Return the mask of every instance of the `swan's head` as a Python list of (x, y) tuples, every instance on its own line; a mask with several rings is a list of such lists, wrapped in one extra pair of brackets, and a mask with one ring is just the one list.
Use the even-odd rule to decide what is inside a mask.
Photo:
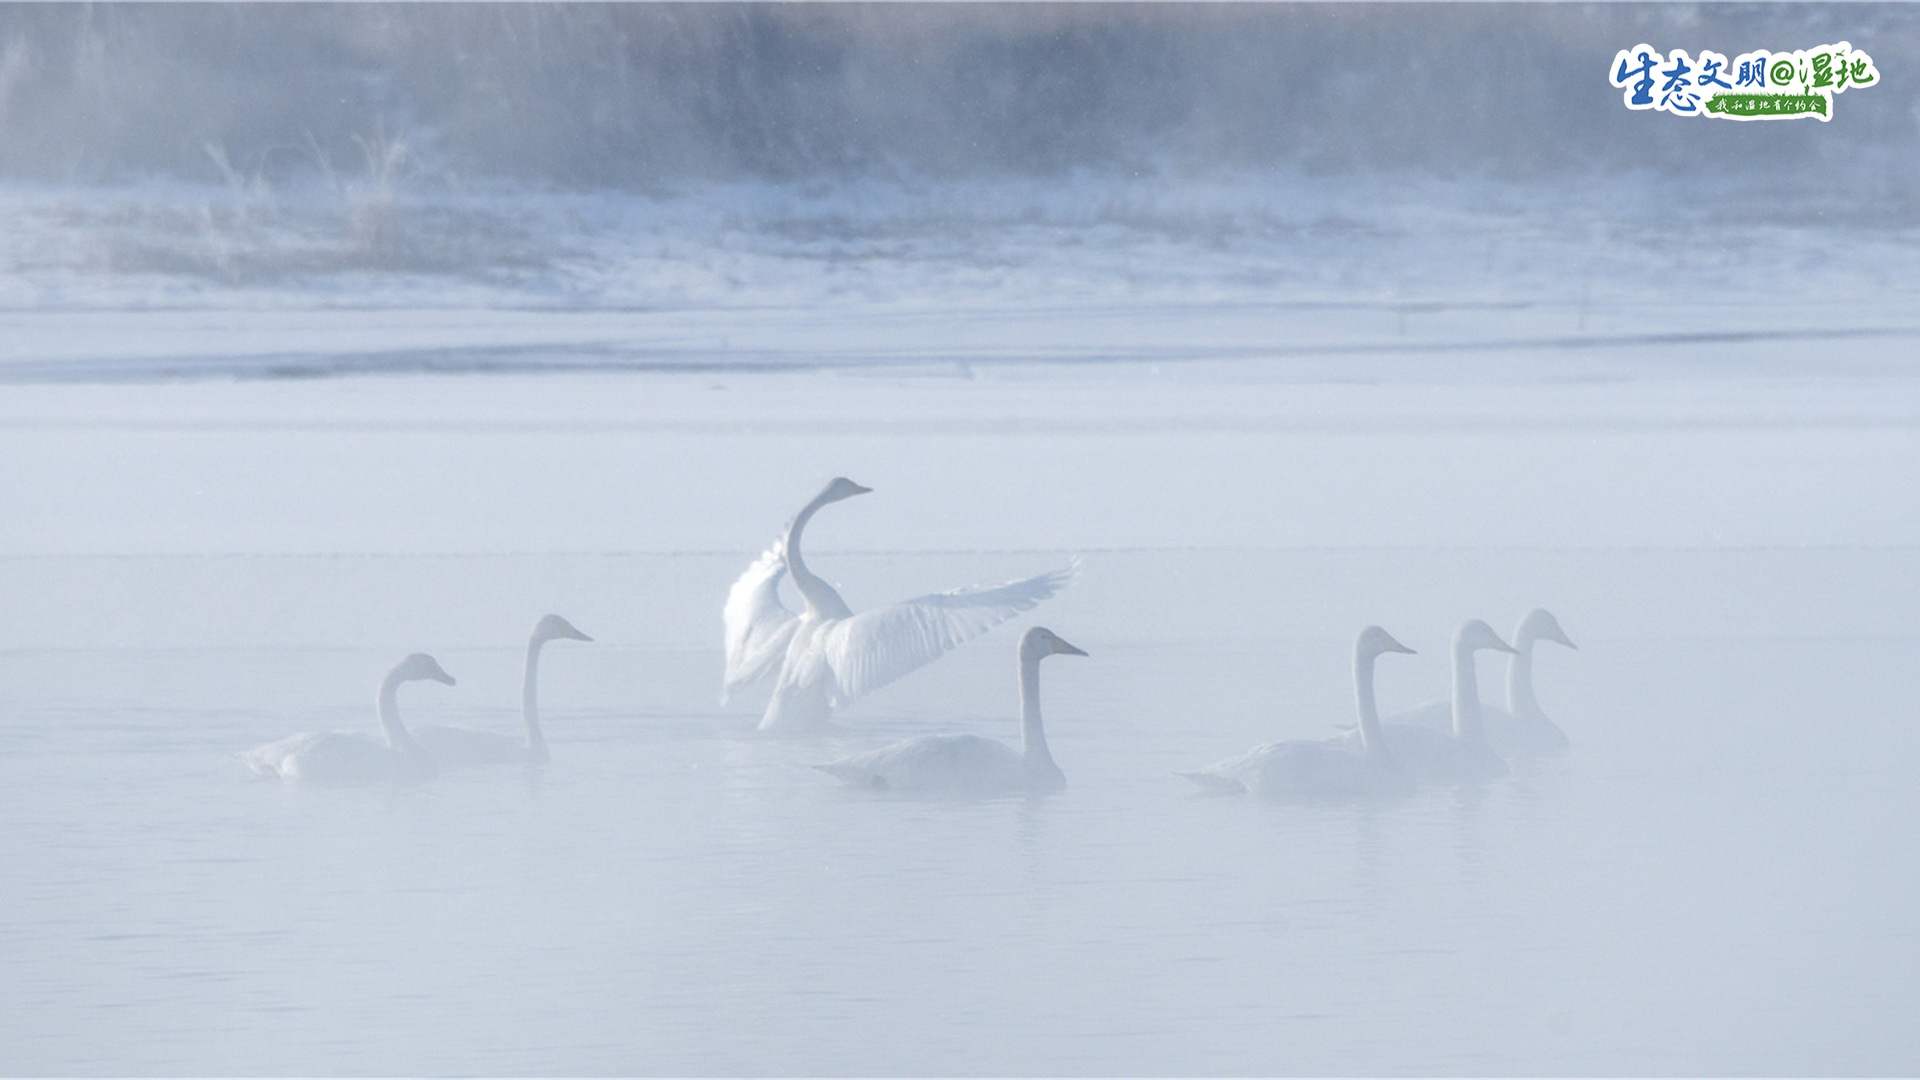
[(1488, 649), (1512, 654), (1518, 651), (1509, 645), (1483, 620), (1473, 619), (1464, 624), (1456, 635), (1454, 644), (1457, 652), (1469, 652)]
[(1578, 649), (1576, 645), (1568, 638), (1553, 615), (1543, 608), (1536, 608), (1524, 617), (1516, 634), (1516, 640), (1544, 640), (1554, 642), (1570, 648)]
[(393, 676), (399, 681), (411, 681), (432, 680), (448, 685), (455, 685), (455, 679), (443, 670), (434, 658), (426, 654), (416, 653), (406, 657), (393, 670)]
[(1400, 643), (1381, 627), (1374, 625), (1363, 630), (1356, 643), (1356, 652), (1359, 657), (1371, 659), (1388, 652), (1410, 654), (1415, 654), (1415, 650), (1407, 647)]
[(1088, 656), (1085, 651), (1069, 643), (1047, 628), (1037, 626), (1027, 630), (1020, 643), (1020, 653), (1023, 660), (1036, 660), (1047, 655), (1058, 654), (1081, 656)]
[(532, 635), (535, 640), (542, 642), (559, 639), (592, 642), (592, 638), (571, 625), (568, 621), (558, 615), (550, 614), (543, 617), (536, 626)]
[(835, 502), (870, 492), (874, 489), (859, 484), (845, 477), (835, 477), (822, 493), (822, 499), (826, 502)]

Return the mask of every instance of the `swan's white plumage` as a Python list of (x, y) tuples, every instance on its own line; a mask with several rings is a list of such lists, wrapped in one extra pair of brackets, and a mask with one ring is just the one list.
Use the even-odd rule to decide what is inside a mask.
[(816, 638), (819, 654), (833, 678), (832, 696), (837, 705), (872, 692), (1054, 595), (1074, 577), (1075, 567), (1070, 567), (999, 585), (966, 587), (919, 597), (825, 623)]
[(1339, 741), (1287, 740), (1258, 746), (1242, 754), (1196, 771), (1179, 773), (1210, 792), (1225, 794), (1250, 794), (1279, 799), (1338, 799), (1390, 793), (1407, 787), (1405, 776), (1388, 767), (1376, 767), (1359, 748)]
[[(1509, 659), (1506, 709), (1482, 703), (1479, 710), (1487, 742), (1499, 756), (1540, 757), (1565, 753), (1570, 744), (1566, 735), (1540, 708), (1533, 684), (1532, 655), (1535, 644), (1546, 641), (1577, 649), (1547, 609), (1535, 609), (1523, 617), (1515, 629), (1512, 645), (1516, 651)], [(1430, 701), (1387, 717), (1389, 723), (1416, 725), (1443, 732), (1453, 729), (1453, 708), (1449, 701)]]
[[(1422, 726), (1386, 721), (1381, 724), (1382, 738), (1389, 752), (1415, 780), (1424, 783), (1457, 783), (1462, 781), (1488, 779), (1506, 773), (1506, 765), (1489, 750), (1463, 741), (1448, 732)], [(1340, 738), (1350, 745), (1357, 746), (1355, 735), (1350, 733)]]
[[(1453, 713), (1451, 701), (1433, 700), (1386, 716), (1383, 721), (1388, 724), (1418, 726), (1444, 733), (1452, 731)], [(1494, 741), (1493, 733), (1496, 728), (1513, 720), (1511, 714), (1501, 707), (1482, 703), (1481, 708), (1482, 719), (1488, 731), (1490, 743)]]
[(260, 775), (315, 784), (373, 783), (422, 779), (436, 774), (435, 761), (420, 748), (401, 721), (397, 710), (397, 690), (404, 681), (434, 680), (452, 686), (455, 682), (430, 655), (411, 654), (398, 663), (382, 678), (375, 707), (386, 739), (382, 741), (357, 733), (336, 732), (296, 734), (256, 748), (241, 755), (247, 766)]
[[(1551, 736), (1537, 733), (1534, 725), (1518, 719), (1505, 709), (1483, 703), (1480, 707), (1486, 741), (1495, 753), (1504, 757), (1539, 757), (1565, 752), (1566, 746), (1564, 734), (1560, 735), (1557, 747), (1551, 740)], [(1430, 701), (1387, 717), (1385, 723), (1392, 728), (1418, 727), (1442, 738), (1449, 738), (1453, 723), (1451, 703), (1444, 701)], [(1552, 731), (1558, 733), (1557, 725)]]
[[(1459, 783), (1489, 779), (1507, 773), (1506, 763), (1487, 742), (1484, 708), (1480, 705), (1474, 655), (1483, 649), (1512, 653), (1516, 651), (1480, 619), (1466, 621), (1456, 634), (1452, 645), (1453, 689), (1449, 731), (1440, 731), (1416, 724), (1385, 721), (1378, 726), (1385, 746), (1417, 781), (1432, 783)], [(1358, 745), (1361, 737), (1357, 730), (1340, 737), (1352, 745)]]
[[(800, 536), (810, 517), (823, 506), (869, 490), (839, 477), (799, 512), (782, 537), (748, 567), (731, 588), (723, 609), (726, 655), (723, 700), (734, 691), (777, 672), (773, 695), (760, 725), (763, 730), (816, 726), (829, 718), (832, 709), (878, 689), (1055, 594), (1075, 576), (1079, 564), (999, 585), (966, 587), (920, 597), (855, 614), (834, 589), (807, 569), (800, 553)], [(779, 583), (789, 575), (805, 604), (797, 614), (780, 600)]]
[(997, 741), (972, 735), (939, 735), (918, 737), (816, 767), (853, 786), (899, 793), (975, 797), (1024, 793), (1032, 795), (1048, 794), (1065, 788), (1065, 777), (1052, 758), (1045, 737), (1039, 699), (1038, 672), (1040, 660), (1051, 654), (1087, 655), (1044, 627), (1033, 627), (1022, 637), (1018, 650), (1023, 746), (1019, 752)]
[(722, 702), (734, 692), (777, 670), (800, 619), (779, 601), (778, 586), (787, 573), (783, 539), (777, 541), (751, 565), (732, 586), (723, 609), (726, 666)]
[(382, 741), (356, 732), (300, 733), (251, 750), (242, 756), (250, 768), (259, 775), (316, 784), (369, 783), (427, 778), (435, 773), (431, 758), (397, 752)]
[(420, 726), (412, 730), (415, 741), (439, 766), (522, 763), (528, 761), (528, 749), (523, 740), (497, 732), (441, 725)]
[(1262, 745), (1200, 770), (1179, 773), (1212, 794), (1253, 794), (1272, 799), (1307, 800), (1361, 798), (1399, 794), (1411, 788), (1413, 783), (1385, 740), (1381, 739), (1374, 693), (1374, 665), (1379, 656), (1388, 652), (1413, 653), (1377, 625), (1363, 629), (1355, 644), (1353, 670), (1358, 727), (1351, 739), (1340, 737), (1323, 740), (1287, 740)]
[(1542, 715), (1514, 716), (1502, 710), (1485, 710), (1489, 743), (1502, 755), (1537, 757), (1549, 757), (1566, 753), (1570, 746), (1570, 741), (1562, 729), (1549, 718)]
[(853, 786), (893, 792), (982, 797), (1018, 791), (1026, 786), (1023, 756), (999, 741), (972, 735), (932, 735), (911, 739), (816, 767)]
[(550, 614), (539, 619), (529, 638), (523, 670), (522, 721), (525, 735), (517, 737), (496, 732), (441, 725), (429, 725), (412, 729), (411, 734), (415, 742), (440, 765), (545, 764), (550, 758), (539, 720), (537, 698), (539, 663), (543, 647), (552, 640), (593, 641), (562, 617)]

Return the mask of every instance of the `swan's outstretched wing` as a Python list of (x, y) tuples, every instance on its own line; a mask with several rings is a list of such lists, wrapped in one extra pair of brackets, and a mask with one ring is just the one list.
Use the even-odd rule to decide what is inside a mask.
[(798, 621), (797, 616), (780, 602), (777, 586), (787, 572), (783, 542), (777, 541), (734, 582), (722, 611), (725, 630), (725, 674), (722, 698), (723, 702), (735, 691), (778, 669)]
[(1072, 565), (1034, 577), (995, 586), (974, 586), (925, 596), (865, 612), (826, 625), (820, 632), (819, 650), (832, 673), (835, 703), (846, 703), (884, 685), (939, 657), (945, 652), (1052, 596), (1070, 581), (1079, 568), (1077, 559)]

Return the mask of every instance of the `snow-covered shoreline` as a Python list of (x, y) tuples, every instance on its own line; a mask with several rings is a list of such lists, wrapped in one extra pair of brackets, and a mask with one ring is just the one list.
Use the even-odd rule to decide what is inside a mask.
[(1193, 360), (1352, 361), (1363, 378), (1381, 357), (1416, 356), (1429, 372), (1472, 367), (1482, 353), (1527, 352), (1541, 378), (1580, 377), (1592, 354), (1615, 354), (1626, 363), (1659, 349), (1729, 346), (1752, 361), (1702, 360), (1700, 370), (1907, 371), (1920, 247), (1912, 228), (1869, 227), (1811, 201), (1798, 218), (1777, 208), (1755, 221), (1651, 203), (1662, 191), (1654, 179), (1563, 187), (1291, 177), (1128, 180), (1083, 176), (1069, 183), (730, 185), (676, 197), (512, 191), (466, 196), (399, 195), (371, 205), (352, 194), (156, 185), (127, 188), (7, 188), (0, 242), (0, 381), (347, 375), (380, 372), (774, 369)]

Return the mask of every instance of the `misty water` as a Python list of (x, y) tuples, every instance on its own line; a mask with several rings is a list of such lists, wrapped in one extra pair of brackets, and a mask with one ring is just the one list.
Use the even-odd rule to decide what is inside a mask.
[[(1905, 381), (1728, 386), (1753, 422), (1729, 424), (1675, 383), (1313, 387), (1226, 371), (1158, 377), (1131, 368), (992, 376), (642, 375), (15, 388), (9, 395), (4, 668), (5, 1063), (21, 1072), (1113, 1072), (1896, 1071), (1912, 1059), (1912, 716), (1916, 558), (1914, 391)], [(1385, 709), (1445, 696), (1449, 634), (1467, 616), (1510, 624), (1537, 603), (1554, 608), (1580, 650), (1540, 649), (1538, 687), (1574, 748), (1493, 782), (1364, 805), (1296, 806), (1201, 796), (1174, 774), (1274, 738), (1321, 736), (1351, 716), (1351, 636), (1378, 621), (1420, 652), (1380, 663)], [(846, 710), (830, 737), (770, 740), (752, 733), (760, 698), (719, 706), (719, 599), (788, 511), (837, 470), (877, 488), (816, 521), (813, 561), (857, 607), (1084, 559), (1083, 575), (1063, 596)], [(458, 772), (418, 786), (318, 791), (250, 777), (237, 752), (296, 730), (372, 730), (373, 683), (406, 650), (432, 651), (461, 682), (404, 689), (405, 718), (513, 730), (523, 635), (551, 609), (599, 639), (548, 646), (542, 689), (553, 764)], [(958, 730), (1014, 740), (1013, 640), (1039, 622), (1093, 654), (1049, 660), (1042, 677), (1049, 732), (1071, 787), (1058, 797), (948, 803), (844, 790), (810, 765), (912, 734)], [(783, 407), (834, 417), (831, 434), (740, 423)], [(1278, 418), (1258, 426), (1180, 415), (1194, 397)], [(705, 419), (681, 395), (729, 399)], [(954, 424), (945, 408), (1018, 421)], [(1605, 421), (1614, 408), (1665, 421)]]
[[(0, 5), (0, 899), (0, 1074), (1119, 1074), (1910, 1073), (1920, 1068), (1915, 649), (1920, 646), (1920, 203), (1914, 199), (1918, 8), (1876, 5)], [(1177, 775), (1275, 739), (1327, 737), (1353, 718), (1353, 638), (1377, 623), (1418, 652), (1377, 665), (1384, 712), (1448, 696), (1450, 636), (1471, 617), (1502, 632), (1544, 605), (1579, 647), (1537, 649), (1538, 697), (1573, 745), (1492, 781), (1312, 806), (1206, 795)], [(843, 474), (875, 489), (814, 519), (808, 561), (859, 608), (1080, 564), (1065, 592), (839, 712), (835, 728), (805, 738), (756, 735), (765, 687), (722, 704), (721, 604), (733, 582), (820, 485)], [(596, 639), (547, 645), (540, 692), (553, 761), (334, 790), (253, 776), (240, 755), (296, 731), (376, 731), (375, 686), (401, 656), (430, 652), (459, 682), (404, 687), (405, 720), (516, 731), (525, 635), (552, 611)], [(1618, 48), (1798, 49), (1844, 40), (1874, 56), (1886, 85), (1849, 90), (1828, 121), (1741, 123), (1629, 112), (1602, 69)], [(1014, 643), (1038, 624), (1087, 650), (1042, 666), (1047, 733), (1069, 787), (1050, 798), (914, 799), (846, 788), (811, 766), (923, 733), (1019, 739)], [(1504, 664), (1482, 656), (1482, 697), (1503, 701)]]

